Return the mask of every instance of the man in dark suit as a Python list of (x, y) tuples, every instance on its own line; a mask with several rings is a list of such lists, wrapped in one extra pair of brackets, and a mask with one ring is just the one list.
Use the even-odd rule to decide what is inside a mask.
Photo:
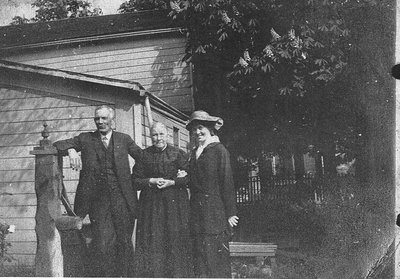
[[(79, 181), (76, 192), (74, 207), (76, 214), (82, 218), (89, 216), (93, 235), (93, 240), (89, 247), (90, 255), (90, 276), (103, 277), (125, 277), (132, 276), (133, 248), (132, 238), (137, 202), (137, 196), (132, 187), (131, 177), (128, 154), (136, 160), (141, 156), (141, 149), (135, 143), (130, 136), (112, 130), (115, 114), (114, 110), (107, 106), (96, 107), (94, 120), (98, 131), (82, 133), (75, 137), (53, 143), (62, 155), (69, 155), (72, 169), (81, 169)], [(81, 152), (81, 160), (80, 158), (77, 152)]]

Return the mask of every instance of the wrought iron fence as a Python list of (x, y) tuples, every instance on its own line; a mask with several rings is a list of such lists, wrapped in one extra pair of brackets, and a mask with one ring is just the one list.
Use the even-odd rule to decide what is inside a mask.
[(311, 174), (307, 174), (297, 178), (293, 176), (281, 177), (271, 177), (266, 179), (262, 179), (258, 176), (250, 176), (248, 180), (248, 184), (241, 187), (236, 190), (236, 200), (238, 204), (246, 205), (247, 204), (252, 204), (258, 201), (268, 201), (278, 203), (287, 203), (294, 202), (306, 199), (306, 200), (313, 199), (317, 204), (321, 202), (323, 198), (322, 183), (322, 177), (317, 177)]

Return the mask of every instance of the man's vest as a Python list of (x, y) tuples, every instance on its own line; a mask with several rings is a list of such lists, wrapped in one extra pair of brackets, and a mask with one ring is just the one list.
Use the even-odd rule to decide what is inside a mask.
[(113, 149), (114, 143), (113, 138), (112, 136), (106, 149), (106, 147), (102, 145), (102, 149), (100, 153), (99, 151), (101, 163), (101, 179), (102, 183), (105, 183), (103, 185), (107, 186), (112, 189), (118, 188), (118, 180), (116, 175), (116, 171), (114, 157), (114, 147)]

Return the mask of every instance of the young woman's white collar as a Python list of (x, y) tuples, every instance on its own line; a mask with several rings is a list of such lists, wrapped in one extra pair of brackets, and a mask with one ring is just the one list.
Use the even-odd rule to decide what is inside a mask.
[(199, 146), (197, 147), (196, 154), (196, 159), (198, 159), (202, 153), (205, 147), (212, 143), (219, 142), (220, 142), (219, 137), (215, 135), (209, 138), (201, 144), (199, 142)]

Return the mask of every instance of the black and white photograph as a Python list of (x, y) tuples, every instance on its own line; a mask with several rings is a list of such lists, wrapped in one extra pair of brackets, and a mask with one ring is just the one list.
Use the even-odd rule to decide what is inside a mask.
[(400, 1), (392, 0), (0, 0), (0, 277), (253, 278), (282, 279), (400, 279), (400, 131)]

